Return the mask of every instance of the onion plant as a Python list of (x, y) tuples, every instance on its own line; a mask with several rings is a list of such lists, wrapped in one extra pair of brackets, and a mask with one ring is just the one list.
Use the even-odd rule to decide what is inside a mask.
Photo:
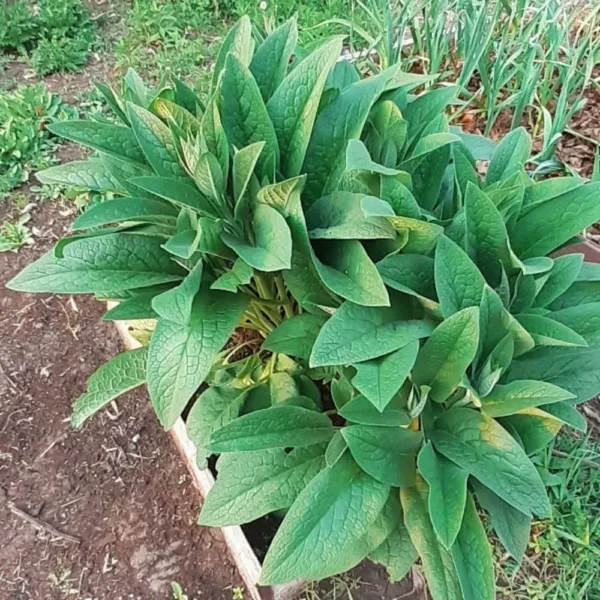
[[(598, 33), (598, 16), (600, 7), (568, 3), (557, 0), (521, 0), (517, 3), (500, 0), (424, 0), (414, 3), (405, 0), (375, 2), (368, 6), (358, 0), (355, 11), (369, 15), (357, 36), (379, 55), (377, 60), (370, 59), (371, 65), (386, 67), (397, 62), (410, 66), (417, 65), (422, 72), (437, 75), (440, 80), (451, 80), (459, 86), (464, 103), (462, 108), (456, 112), (456, 119), (466, 110), (483, 114), (485, 122), (485, 135), (489, 135), (502, 111), (511, 112), (511, 129), (519, 127), (525, 117), (529, 117), (528, 125), (535, 135), (542, 132), (542, 151), (535, 157), (538, 162), (548, 162), (553, 156), (557, 144), (572, 118), (586, 104), (582, 94), (591, 86), (598, 83), (593, 71), (600, 55), (600, 37)], [(412, 45), (405, 45), (405, 31), (410, 31)], [(337, 21), (350, 27), (352, 23)]]

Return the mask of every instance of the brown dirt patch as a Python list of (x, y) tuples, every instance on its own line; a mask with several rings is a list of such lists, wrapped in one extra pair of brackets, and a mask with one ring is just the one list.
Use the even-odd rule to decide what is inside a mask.
[[(192, 598), (231, 600), (231, 586), (243, 585), (219, 532), (195, 525), (200, 501), (170, 440), (160, 428), (143, 390), (128, 394), (118, 403), (119, 415), (105, 410), (77, 433), (67, 424), (72, 400), (83, 392), (85, 380), (99, 365), (123, 349), (112, 324), (99, 320), (105, 307), (88, 296), (63, 297), (19, 294), (5, 290), (4, 283), (67, 231), (72, 216), (61, 216), (58, 204), (45, 204), (33, 213), (32, 224), (42, 232), (34, 248), (0, 254), (0, 532), (0, 597), (15, 600), (28, 598), (47, 599), (74, 597), (113, 600), (121, 598), (169, 599), (171, 581), (178, 581)], [(35, 529), (8, 509), (10, 504), (82, 541), (76, 544)]]
[[(600, 89), (592, 86), (585, 92), (584, 96), (587, 100), (585, 107), (573, 117), (567, 128), (574, 133), (565, 131), (556, 149), (556, 158), (571, 168), (584, 178), (591, 178), (593, 170), (595, 152), (600, 141)], [(491, 129), (489, 137), (494, 140), (499, 141), (510, 131), (512, 123), (512, 111), (505, 109), (500, 112), (494, 125)], [(458, 123), (466, 132), (482, 134), (485, 129), (485, 118), (479, 113), (468, 111), (459, 119)], [(531, 123), (535, 120), (533, 112), (529, 111), (523, 118), (521, 124), (531, 133)], [(542, 131), (533, 140), (533, 149), (534, 153), (541, 151), (542, 147)], [(596, 75), (600, 75), (599, 70)]]
[[(584, 95), (587, 100), (585, 107), (579, 112), (569, 124), (569, 128), (588, 139), (587, 140), (569, 133), (565, 133), (557, 148), (557, 158), (572, 167), (582, 176), (588, 178), (592, 177), (595, 153), (597, 149), (597, 144), (600, 140), (600, 88), (590, 88)], [(600, 76), (600, 69), (598, 69), (595, 76)]]

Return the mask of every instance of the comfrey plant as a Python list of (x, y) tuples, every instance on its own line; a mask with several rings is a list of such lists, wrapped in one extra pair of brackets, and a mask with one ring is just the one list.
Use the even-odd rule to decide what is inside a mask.
[[(229, 32), (217, 61), (206, 106), (182, 83), (151, 93), (132, 71), (127, 75), (122, 96), (99, 85), (122, 125), (77, 121), (52, 125), (53, 132), (96, 149), (97, 157), (45, 170), (39, 179), (116, 193), (116, 198), (90, 208), (74, 222), (75, 233), (11, 281), (10, 288), (29, 292), (90, 293), (119, 302), (106, 319), (156, 320), (148, 347), (121, 354), (99, 369), (75, 404), (73, 422), (78, 425), (121, 393), (145, 382), (160, 422), (169, 429), (183, 413), (202, 467), (216, 454), (217, 482), (202, 508), (200, 523), (217, 526), (245, 523), (274, 512), (283, 519), (263, 564), (263, 584), (326, 577), (349, 569), (367, 557), (386, 566), (392, 581), (402, 578), (419, 557), (433, 599), (494, 600), (495, 581), (492, 555), (477, 506), (484, 508), (499, 539), (518, 562), (526, 549), (532, 518), (552, 517), (542, 476), (530, 458), (553, 438), (564, 423), (582, 431), (586, 423), (574, 406), (600, 393), (600, 267), (583, 262), (582, 254), (555, 255), (600, 216), (600, 185), (572, 177), (535, 182), (524, 169), (532, 146), (524, 130), (514, 130), (497, 147), (482, 138), (449, 131), (444, 112), (456, 93), (450, 86), (415, 94), (426, 79), (391, 68), (363, 80), (349, 63), (337, 62), (343, 39), (327, 39), (309, 54), (296, 46), (296, 21), (286, 22), (255, 49), (248, 19), (243, 19)], [(479, 176), (475, 159), (490, 159), (485, 177)], [(237, 327), (259, 332), (234, 336), (236, 342), (226, 347)], [(237, 359), (243, 346), (255, 349), (246, 358)]]

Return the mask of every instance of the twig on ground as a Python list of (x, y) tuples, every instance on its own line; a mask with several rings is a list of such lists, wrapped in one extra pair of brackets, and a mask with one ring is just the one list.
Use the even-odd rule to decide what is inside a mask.
[(38, 461), (39, 460), (45, 456), (54, 446), (62, 441), (67, 438), (67, 434), (68, 433), (64, 432), (54, 440), (53, 440), (47, 448), (36, 458), (34, 462)]
[(29, 523), (38, 530), (43, 530), (56, 537), (58, 537), (77, 544), (81, 543), (80, 538), (65, 533), (59, 530), (52, 525), (38, 518), (32, 516), (15, 506), (12, 501), (8, 501), (7, 506), (11, 513)]
[(18, 391), (18, 388), (14, 381), (12, 380), (4, 368), (1, 362), (0, 363), (0, 374), (2, 374), (6, 380), (13, 389), (13, 391)]

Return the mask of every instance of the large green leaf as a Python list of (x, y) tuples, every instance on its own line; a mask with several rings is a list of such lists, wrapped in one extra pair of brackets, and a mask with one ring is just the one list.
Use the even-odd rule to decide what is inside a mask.
[(75, 120), (55, 123), (48, 126), (49, 130), (56, 135), (89, 147), (124, 160), (145, 164), (145, 158), (134, 134), (130, 128), (112, 124), (86, 120)]
[(231, 269), (216, 279), (211, 285), (211, 289), (223, 290), (235, 293), (238, 289), (238, 286), (241, 286), (249, 284), (253, 275), (253, 269), (246, 263), (242, 259), (238, 258), (234, 263)]
[(434, 260), (427, 256), (402, 253), (388, 256), (377, 263), (377, 267), (386, 285), (403, 293), (431, 300), (437, 300), (434, 278)]
[(285, 320), (274, 330), (269, 334), (263, 343), (263, 348), (271, 351), (305, 359), (309, 359), (313, 346), (318, 334), (326, 319), (322, 316), (309, 313), (304, 313)]
[(361, 140), (353, 139), (349, 140), (346, 152), (346, 167), (347, 171), (351, 171), (356, 170), (390, 176), (395, 176), (399, 174), (399, 170), (379, 164), (372, 160), (369, 150)]
[(264, 142), (265, 146), (258, 160), (257, 167), (258, 172), (271, 178), (279, 162), (279, 148), (276, 134), (257, 84), (247, 67), (238, 60), (233, 54), (227, 57), (220, 87), (220, 113), (224, 129), (229, 143), (240, 149), (257, 142)]
[(314, 262), (312, 249), (308, 235), (300, 198), (306, 178), (303, 176), (283, 181), (277, 184), (264, 187), (259, 191), (259, 200), (277, 209), (285, 218), (291, 231), (292, 241), (291, 269), (283, 271), (284, 280), (292, 295), (303, 308), (310, 311), (315, 311), (315, 306), (330, 306), (335, 305), (331, 296), (319, 277)]
[(391, 582), (399, 581), (404, 578), (418, 557), (418, 554), (411, 540), (403, 520), (401, 520), (385, 541), (381, 544), (369, 555), (369, 559), (386, 567), (388, 576)]
[(371, 425), (387, 427), (403, 427), (408, 426), (411, 422), (411, 418), (407, 408), (408, 390), (405, 394), (403, 389), (402, 393), (396, 394), (383, 410), (379, 410), (364, 396), (360, 395), (355, 397), (348, 401), (339, 409), (338, 414), (351, 423), (363, 425)]
[(580, 186), (539, 205), (527, 212), (516, 224), (511, 233), (511, 243), (514, 250), (521, 259), (545, 255), (550, 253), (592, 224), (600, 220), (600, 204), (597, 200), (600, 190), (600, 181)]
[(130, 179), (130, 183), (157, 196), (161, 197), (173, 203), (178, 206), (190, 208), (196, 212), (202, 214), (215, 216), (215, 210), (205, 197), (193, 186), (171, 178), (150, 176), (148, 177), (135, 177)]
[(267, 102), (284, 78), (292, 55), (296, 47), (298, 35), (296, 17), (294, 16), (275, 29), (258, 48), (250, 64), (250, 70), (261, 92), (264, 101)]
[(182, 131), (190, 137), (201, 135), (201, 124), (194, 114), (182, 106), (174, 102), (162, 97), (156, 97), (152, 102), (149, 109), (155, 114), (161, 118), (164, 122), (175, 130)]
[(479, 134), (472, 134), (466, 133), (458, 126), (452, 126), (448, 129), (461, 138), (461, 143), (476, 160), (490, 160), (496, 147), (496, 143), (491, 139)]
[(576, 407), (566, 402), (559, 402), (540, 406), (540, 409), (558, 419), (563, 423), (568, 425), (573, 428), (584, 433), (587, 431), (587, 421), (584, 415), (578, 411)]
[(443, 546), (449, 551), (452, 547), (462, 525), (467, 495), (467, 485), (468, 473), (463, 469), (436, 452), (429, 441), (418, 454), (418, 466), (419, 472), (429, 486), (428, 504), (431, 521), (438, 537)]
[(236, 254), (222, 242), (222, 235), (224, 231), (223, 221), (216, 221), (208, 217), (198, 217), (198, 225), (199, 237), (197, 250), (201, 252), (227, 259), (231, 261), (236, 260)]
[(390, 489), (387, 501), (381, 510), (374, 522), (370, 524), (365, 534), (362, 539), (365, 557), (385, 541), (391, 535), (398, 525), (402, 517), (402, 512), (398, 491), (394, 488)]
[(329, 440), (335, 432), (330, 420), (327, 415), (299, 406), (288, 405), (277, 406), (245, 415), (234, 421), (212, 434), (209, 449), (213, 452), (243, 452), (266, 449), (305, 446)]
[(145, 109), (132, 103), (127, 103), (127, 109), (132, 128), (138, 143), (146, 159), (159, 176), (187, 180), (188, 176), (179, 161), (172, 133), (166, 125), (157, 117)]
[(123, 81), (123, 97), (139, 106), (148, 107), (148, 94), (149, 92), (139, 74), (132, 68), (128, 68)]
[(491, 287), (485, 284), (480, 305), (480, 343), (478, 352), (478, 356), (485, 360), (490, 354), (510, 331), (510, 317), (504, 306), (500, 297)]
[(201, 122), (202, 140), (203, 144), (210, 153), (217, 158), (223, 174), (223, 178), (227, 181), (229, 169), (229, 156), (230, 152), (228, 140), (224, 130), (219, 112), (216, 96), (213, 94), (208, 103)]
[(492, 417), (500, 417), (510, 415), (523, 409), (536, 407), (546, 404), (568, 400), (575, 398), (573, 394), (548, 382), (531, 380), (521, 380), (502, 385), (498, 385), (486, 396), (481, 399), (483, 412)]
[(195, 182), (202, 194), (214, 202), (218, 203), (221, 202), (221, 197), (225, 190), (226, 181), (224, 179), (222, 169), (217, 158), (211, 152), (204, 152), (199, 158), (195, 165), (193, 176)]
[(71, 417), (71, 424), (75, 427), (80, 427), (87, 419), (120, 395), (144, 383), (146, 378), (146, 369), (147, 347), (122, 353), (105, 363), (88, 379), (86, 392), (79, 397), (73, 405), (73, 413)]
[(228, 233), (224, 233), (222, 237), (225, 244), (233, 250), (248, 264), (258, 270), (268, 272), (289, 269), (291, 265), (292, 243), (292, 238), (290, 230), (283, 216), (275, 209), (265, 204), (259, 204), (254, 208), (253, 220), (254, 244), (252, 245)]
[(198, 261), (196, 265), (179, 285), (154, 297), (152, 301), (152, 308), (160, 317), (177, 323), (183, 325), (189, 323), (194, 299), (200, 288), (203, 269), (203, 265), (202, 261)]
[(468, 254), (490, 283), (496, 284), (500, 282), (501, 264), (508, 262), (508, 238), (505, 223), (499, 211), (489, 197), (474, 184), (470, 183), (466, 187), (465, 202), (466, 246)]
[(341, 457), (347, 449), (347, 444), (340, 431), (337, 431), (328, 443), (325, 454), (325, 459), (327, 467), (332, 467)]
[(563, 424), (561, 420), (546, 412), (537, 408), (528, 408), (509, 416), (501, 418), (500, 422), (507, 430), (516, 432), (516, 437), (522, 444), (526, 453), (532, 455), (538, 452), (547, 446), (554, 438), (561, 428)]
[(383, 411), (397, 393), (413, 368), (419, 348), (419, 340), (415, 340), (387, 355), (360, 363), (355, 365), (357, 375), (351, 380), (353, 384), (379, 411)]
[(466, 504), (463, 522), (452, 550), (452, 554), (462, 591), (463, 600), (496, 600), (494, 567), (491, 547), (484, 527), (479, 517), (473, 498), (469, 495)]
[(402, 488), (400, 492), (405, 524), (412, 542), (421, 558), (423, 571), (433, 600), (462, 600), (462, 596), (457, 575), (451, 555), (439, 542), (432, 524), (428, 508), (428, 486), (421, 478), (417, 478), (416, 486)]
[(581, 269), (584, 257), (583, 254), (573, 254), (557, 257), (554, 261), (552, 269), (536, 296), (534, 303), (534, 307), (545, 307), (549, 305), (568, 289), (575, 281)]
[(560, 177), (547, 179), (532, 183), (531, 185), (527, 186), (524, 192), (522, 213), (524, 214), (537, 205), (545, 202), (560, 195), (584, 184), (585, 180), (578, 177)]
[(427, 127), (431, 122), (442, 114), (444, 110), (454, 99), (457, 93), (457, 88), (454, 86), (444, 86), (422, 94), (409, 103), (403, 113), (404, 118), (408, 123), (408, 142), (410, 146)]
[(464, 469), (508, 503), (522, 512), (529, 514), (534, 513), (541, 517), (550, 515), (550, 507), (543, 483), (538, 472), (518, 443), (494, 419), (468, 408), (454, 408), (442, 414), (435, 422), (435, 429), (429, 433), (436, 450)]
[(432, 249), (443, 232), (443, 228), (435, 223), (422, 220), (405, 217), (396, 216), (387, 218), (397, 232), (408, 234), (408, 240), (403, 247), (403, 251), (407, 253), (420, 254), (428, 254)]
[(514, 559), (520, 563), (527, 547), (530, 536), (531, 517), (519, 511), (503, 500), (486, 487), (474, 479), (473, 484), (477, 499), (482, 508), (488, 512), (492, 525), (501, 542)]
[(548, 306), (549, 309), (557, 311), (563, 309), (591, 303), (597, 302), (600, 292), (600, 281), (596, 277), (591, 278), (584, 273), (585, 267), (590, 263), (583, 263), (581, 271), (576, 280), (570, 287)]
[(245, 220), (249, 211), (249, 207), (246, 198), (246, 191), (251, 179), (259, 157), (264, 147), (264, 142), (258, 142), (240, 150), (234, 154), (233, 161), (233, 190), (235, 202), (235, 214), (236, 220)]
[(123, 190), (122, 185), (115, 176), (111, 174), (102, 161), (98, 159), (92, 158), (85, 161), (75, 161), (43, 170), (36, 173), (36, 177), (41, 183), (50, 185), (57, 184), (88, 190), (102, 192), (118, 192)]
[(486, 176), (486, 185), (490, 185), (501, 181), (505, 181), (521, 169), (529, 158), (531, 151), (531, 139), (525, 128), (519, 127), (505, 136), (495, 149), (490, 162)]
[(160, 247), (164, 239), (148, 236), (129, 235), (121, 232), (75, 240), (64, 247), (61, 258), (56, 257), (53, 249), (36, 261), (29, 265), (7, 284), (8, 289), (30, 292), (70, 293), (83, 293), (106, 292), (123, 289), (139, 288), (182, 279), (186, 271), (170, 260), (169, 255)]
[(125, 221), (140, 223), (156, 223), (174, 226), (176, 222), (177, 210), (166, 202), (144, 198), (127, 197), (110, 199), (90, 207), (73, 222), (72, 230), (87, 229)]
[(590, 345), (600, 346), (600, 301), (567, 308), (554, 312), (549, 315), (554, 321), (557, 321), (579, 335)]
[(310, 237), (314, 239), (368, 239), (395, 238), (394, 228), (384, 217), (380, 216), (369, 217), (367, 213), (375, 205), (379, 211), (387, 209), (387, 215), (394, 215), (392, 208), (385, 202), (377, 198), (362, 194), (339, 191), (316, 200), (306, 212), (306, 219)]
[(158, 199), (154, 195), (141, 190), (140, 189), (129, 181), (135, 177), (151, 176), (155, 174), (152, 168), (148, 166), (144, 166), (138, 163), (128, 162), (120, 160), (112, 156), (105, 154), (100, 154), (100, 160), (106, 173), (118, 183), (117, 194), (133, 197), (144, 197), (154, 199)]
[[(416, 183), (414, 173), (421, 164), (431, 163), (433, 154), (437, 157), (437, 151), (444, 148), (449, 145), (460, 141), (459, 137), (453, 134), (443, 131), (439, 131), (434, 133), (428, 133), (418, 140), (411, 154), (400, 166), (403, 169), (408, 171), (413, 177), (413, 183)], [(442, 174), (448, 161), (450, 153), (450, 149), (446, 148), (447, 152), (443, 156), (441, 168)], [(428, 209), (432, 208), (431, 204), (424, 203)], [(430, 185), (434, 182), (430, 181)], [(416, 197), (419, 198), (419, 193)]]
[(426, 321), (404, 320), (401, 310), (395, 307), (376, 308), (360, 306), (346, 301), (323, 326), (313, 348), (310, 359), (311, 366), (318, 366), (352, 364), (380, 357), (423, 337), (427, 337), (433, 329), (432, 324)]
[(352, 84), (356, 82), (360, 79), (360, 75), (354, 64), (346, 60), (338, 60), (328, 77), (325, 88), (326, 91), (333, 89), (340, 91)]
[(252, 56), (253, 43), (252, 36), (252, 25), (248, 16), (244, 15), (230, 28), (221, 46), (219, 53), (215, 62), (212, 78), (212, 88), (216, 87), (226, 64), (227, 57), (231, 54), (235, 56), (242, 65), (249, 66)]
[(121, 99), (110, 86), (100, 82), (93, 82), (94, 86), (102, 95), (110, 108), (121, 121), (127, 125), (129, 125), (129, 121), (124, 111), (125, 108)]
[(328, 289), (339, 296), (357, 304), (376, 307), (389, 306), (389, 298), (388, 293), (375, 265), (371, 260), (362, 244), (356, 240), (333, 240), (315, 245), (318, 255), (321, 248), (321, 259), (313, 254), (315, 266), (321, 279)]
[(359, 137), (373, 104), (384, 90), (391, 76), (395, 73), (396, 69), (385, 71), (378, 75), (355, 83), (347, 87), (330, 103), (320, 112), (316, 120), (307, 150), (303, 170), (308, 176), (307, 184), (303, 201), (304, 206), (310, 206), (314, 200), (335, 190), (340, 180), (345, 167), (346, 151), (348, 141)]
[(600, 349), (596, 348), (570, 347), (540, 347), (516, 359), (511, 365), (505, 376), (505, 381), (513, 381), (527, 378), (549, 382), (576, 395), (575, 403), (586, 402), (600, 393)]
[(348, 445), (350, 452), (355, 460), (362, 469), (377, 480), (392, 487), (401, 487), (413, 485), (416, 469), (416, 456), (422, 441), (422, 433), (399, 427), (387, 427), (363, 425), (351, 425), (342, 428), (341, 432)]
[(285, 177), (293, 177), (300, 174), (323, 89), (328, 75), (342, 49), (343, 36), (336, 36), (327, 41), (307, 57), (285, 77), (268, 102), (267, 109), (274, 126), (281, 153), (281, 171)]
[(210, 386), (202, 393), (194, 403), (186, 419), (186, 428), (188, 435), (196, 447), (196, 462), (199, 468), (204, 469), (208, 466), (207, 460), (211, 453), (207, 449), (212, 433), (237, 418), (248, 395), (247, 390), (242, 390), (231, 387)]
[(413, 194), (404, 183), (401, 182), (398, 177), (382, 177), (380, 187), (380, 197), (392, 206), (396, 215), (416, 219), (421, 218), (421, 210)]
[(370, 550), (364, 543), (363, 538), (380, 513), (389, 496), (389, 488), (363, 472), (346, 452), (332, 467), (320, 472), (299, 495), (287, 514), (272, 542), (264, 562), (260, 582), (265, 585), (286, 582), (296, 578), (320, 579), (348, 570), (360, 562)]
[(163, 426), (168, 430), (184, 410), (189, 400), (207, 376), (218, 353), (229, 339), (247, 306), (248, 301), (245, 296), (204, 289), (195, 298), (189, 323), (185, 325), (164, 319), (159, 319), (153, 334), (148, 357), (147, 374), (148, 388), (153, 406)]
[(564, 324), (542, 315), (530, 314), (524, 314), (516, 316), (519, 322), (531, 335), (537, 345), (560, 346), (588, 346), (584, 338)]
[(444, 402), (460, 384), (467, 368), (473, 360), (477, 351), (479, 340), (479, 310), (475, 306), (456, 313), (441, 323), (433, 332), (419, 353), (413, 371), (413, 381), (418, 385), (427, 385), (431, 387), (430, 397), (437, 402)]
[(136, 294), (122, 300), (114, 307), (106, 312), (103, 316), (103, 320), (123, 320), (154, 319), (158, 317), (151, 305), (152, 299), (159, 293), (166, 290), (165, 286), (156, 286), (158, 287), (140, 288)]
[(320, 444), (295, 449), (288, 453), (283, 449), (273, 449), (251, 452), (223, 454), (217, 464), (219, 476), (203, 505), (199, 520), (200, 524), (220, 527), (247, 523), (267, 514), (291, 506), (298, 495), (325, 466), (324, 446)]
[(480, 306), (485, 281), (480, 271), (465, 252), (456, 244), (447, 237), (441, 236), (438, 242), (435, 257), (435, 284), (442, 312), (446, 318), (458, 311), (471, 306)]
[(476, 164), (471, 154), (463, 144), (454, 144), (452, 147), (452, 157), (454, 165), (454, 178), (455, 186), (460, 197), (464, 199), (468, 187), (470, 183), (479, 188), (481, 184), (480, 178), (476, 170)]

